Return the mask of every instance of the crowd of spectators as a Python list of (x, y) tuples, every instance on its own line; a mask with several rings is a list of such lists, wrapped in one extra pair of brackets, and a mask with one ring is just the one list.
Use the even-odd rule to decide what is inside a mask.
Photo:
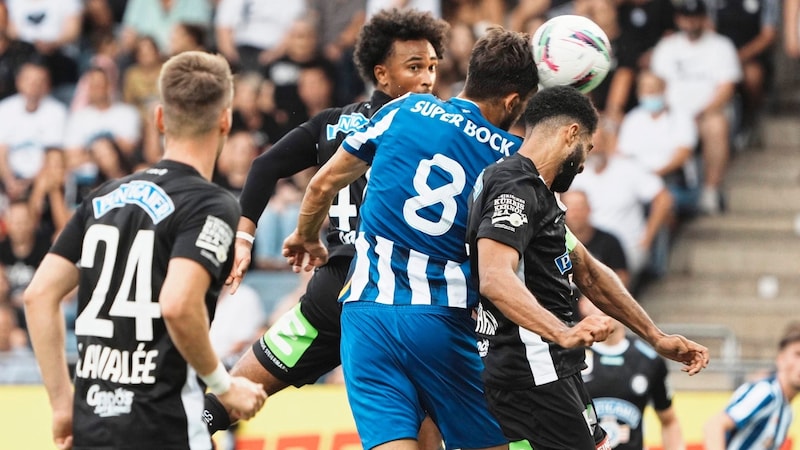
[[(0, 0), (0, 315), (0, 382), (34, 382), (38, 380), (27, 342), (20, 295), (52, 241), (83, 196), (104, 181), (129, 174), (160, 159), (161, 143), (152, 112), (157, 96), (156, 82), (161, 65), (170, 55), (197, 49), (220, 52), (235, 70), (234, 128), (218, 165), (215, 181), (237, 194), (242, 187), (252, 160), (288, 131), (325, 108), (368, 98), (370, 87), (359, 78), (352, 57), (356, 35), (366, 19), (381, 7), (412, 7), (429, 11), (451, 23), (451, 39), (439, 70), (436, 94), (445, 99), (457, 94), (462, 87), (471, 46), (486, 28), (495, 24), (530, 33), (551, 16), (573, 13), (590, 17), (604, 29), (612, 43), (614, 64), (606, 80), (591, 95), (603, 119), (591, 160), (571, 191), (586, 194), (575, 198), (585, 215), (582, 227), (588, 239), (597, 233), (618, 239), (623, 250), (621, 271), (632, 287), (648, 275), (664, 275), (670, 237), (680, 221), (697, 214), (724, 214), (725, 169), (731, 154), (754, 143), (773, 68), (772, 59), (780, 39), (789, 58), (800, 58), (800, 8), (798, 0), (785, 0), (782, 37), (779, 0), (587, 0), (169, 0)], [(253, 268), (245, 281), (251, 286), (238, 295), (259, 299), (263, 314), (247, 314), (264, 322), (247, 327), (253, 333), (267, 325), (274, 312), (294, 302), (306, 279), (293, 274), (280, 256), (280, 243), (293, 227), (309, 172), (282, 181), (258, 226)], [(234, 354), (248, 337), (217, 332), (220, 345)], [(66, 308), (68, 329), (76, 313)]]

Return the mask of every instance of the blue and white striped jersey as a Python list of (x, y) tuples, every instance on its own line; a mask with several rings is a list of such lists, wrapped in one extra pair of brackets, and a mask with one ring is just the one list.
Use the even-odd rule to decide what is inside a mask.
[(771, 377), (752, 383), (747, 383), (739, 387), (734, 393), (730, 402), (725, 411), (736, 424), (736, 430), (726, 437), (727, 445), (727, 450), (778, 450), (786, 438), (792, 418), (792, 409), (784, 394), (776, 377)]
[(472, 288), (465, 239), (469, 195), (478, 176), (485, 167), (516, 152), (520, 147), (521, 139), (488, 123), (475, 103), (459, 98), (443, 101), (430, 94), (410, 94), (389, 103), (374, 115), (366, 129), (350, 135), (343, 143), (345, 150), (373, 165), (366, 195), (360, 212), (361, 218), (351, 279), (342, 294), (340, 301), (371, 301), (390, 304), (418, 304), (470, 308), (477, 304), (477, 291)]

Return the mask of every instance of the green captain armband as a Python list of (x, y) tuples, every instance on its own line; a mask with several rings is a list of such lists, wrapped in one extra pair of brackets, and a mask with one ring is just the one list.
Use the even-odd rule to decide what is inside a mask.
[(565, 240), (567, 252), (570, 253), (574, 250), (577, 245), (579, 241), (578, 240), (568, 227), (564, 226), (566, 227)]

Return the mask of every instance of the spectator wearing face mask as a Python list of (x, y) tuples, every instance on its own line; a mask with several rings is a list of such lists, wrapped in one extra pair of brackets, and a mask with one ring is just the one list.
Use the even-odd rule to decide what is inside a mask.
[(697, 169), (693, 154), (698, 138), (697, 127), (689, 115), (667, 107), (665, 100), (665, 82), (652, 72), (645, 70), (638, 76), (637, 87), (638, 105), (625, 116), (620, 129), (617, 144), (618, 152), (636, 160), (647, 169), (663, 178), (666, 186), (675, 199), (675, 208), (679, 214), (691, 214), (696, 210), (699, 191)]

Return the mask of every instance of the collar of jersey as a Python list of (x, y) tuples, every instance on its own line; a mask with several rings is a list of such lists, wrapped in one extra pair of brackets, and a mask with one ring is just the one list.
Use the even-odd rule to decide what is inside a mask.
[(459, 97), (452, 97), (449, 101), (462, 109), (462, 112), (467, 112), (474, 113), (478, 114), (482, 116), (479, 106), (474, 101)]
[(630, 346), (630, 340), (626, 338), (617, 344), (611, 345), (606, 344), (602, 342), (597, 342), (592, 345), (592, 350), (599, 354), (609, 356), (618, 356), (623, 354)]

